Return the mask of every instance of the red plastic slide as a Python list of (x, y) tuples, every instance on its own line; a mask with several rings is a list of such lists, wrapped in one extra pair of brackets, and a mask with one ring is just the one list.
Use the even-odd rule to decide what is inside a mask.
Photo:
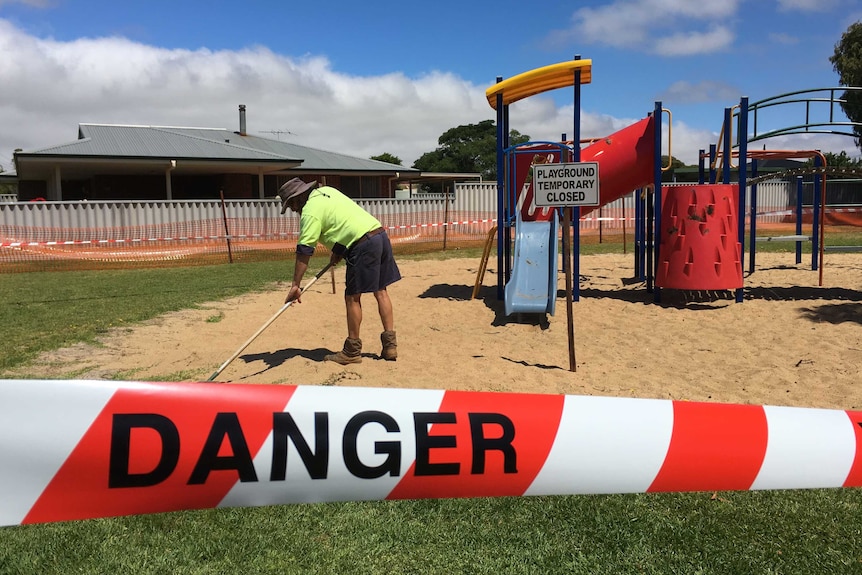
[(653, 183), (654, 151), (654, 118), (650, 116), (590, 145), (581, 151), (581, 161), (586, 162), (594, 161), (599, 163), (600, 206), (592, 207), (581, 207), (581, 217), (637, 189)]
[[(634, 190), (652, 183), (653, 177), (654, 147), (654, 118), (648, 117), (600, 140), (581, 150), (581, 162), (598, 162), (599, 166), (600, 206), (581, 207), (581, 217), (604, 205), (613, 201)], [(536, 163), (554, 163), (563, 162), (559, 156), (559, 150), (556, 146), (539, 145), (528, 148), (536, 154), (521, 154), (516, 167), (519, 195), (518, 204), (522, 221), (547, 221), (552, 217), (553, 211), (547, 208), (537, 208), (534, 203), (534, 192), (530, 177), (532, 165)]]

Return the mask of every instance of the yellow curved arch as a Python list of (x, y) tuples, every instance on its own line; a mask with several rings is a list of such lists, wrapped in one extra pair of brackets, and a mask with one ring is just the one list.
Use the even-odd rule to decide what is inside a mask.
[(503, 104), (508, 105), (521, 99), (536, 95), (543, 92), (574, 85), (574, 71), (580, 68), (580, 84), (586, 84), (591, 82), (592, 61), (588, 59), (576, 59), (546, 66), (522, 73), (495, 84), (486, 90), (486, 97), (491, 107), (496, 110), (497, 102), (497, 94), (503, 94)]

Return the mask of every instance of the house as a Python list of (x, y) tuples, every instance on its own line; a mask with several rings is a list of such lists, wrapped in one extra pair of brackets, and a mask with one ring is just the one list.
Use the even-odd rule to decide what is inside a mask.
[(281, 185), (294, 176), (335, 186), (353, 198), (395, 197), (397, 184), (442, 179), (477, 179), (479, 174), (422, 174), (419, 170), (385, 162), (349, 156), (248, 134), (246, 130), (246, 106), (239, 105), (239, 129), (127, 125), (79, 124), (77, 140), (31, 152), (15, 151), (14, 158), (19, 202), (42, 198), (49, 201), (74, 200), (177, 200), (231, 198), (273, 198)]

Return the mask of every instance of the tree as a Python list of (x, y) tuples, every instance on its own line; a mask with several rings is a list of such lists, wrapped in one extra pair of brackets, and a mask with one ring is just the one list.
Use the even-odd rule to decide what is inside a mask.
[[(673, 169), (685, 167), (687, 166), (684, 162), (673, 156), (671, 156), (670, 159), (671, 163), (670, 164), (670, 168)], [(668, 155), (661, 155), (661, 164), (663, 167), (668, 165)]]
[(397, 165), (403, 165), (402, 160), (398, 157), (386, 152), (375, 156), (370, 157), (371, 160), (375, 160), (389, 163)]
[[(862, 86), (862, 22), (857, 21), (849, 26), (840, 40), (835, 46), (833, 55), (829, 59), (833, 66), (834, 71), (839, 74), (840, 85), (856, 87)], [(851, 122), (862, 124), (862, 93), (858, 90), (848, 90), (843, 93), (841, 107)], [(855, 145), (862, 150), (862, 126), (853, 126)]]
[[(843, 149), (839, 154), (837, 154), (830, 152), (825, 152), (824, 155), (827, 167), (850, 168), (858, 168), (862, 167), (862, 158), (856, 159), (851, 158)], [(806, 161), (806, 166), (813, 166), (814, 162), (813, 158)]]
[[(497, 143), (495, 121), (486, 119), (477, 124), (462, 125), (448, 130), (442, 134), (438, 140), (439, 147), (434, 151), (425, 153), (414, 163), (413, 168), (424, 171), (437, 172), (480, 173), (487, 180), (497, 180)], [(523, 135), (515, 130), (510, 130), (510, 146), (530, 141), (529, 135)]]
[[(17, 194), (17, 185), (10, 183), (5, 183), (0, 180), (0, 195), (13, 195)], [(0, 174), (5, 172), (4, 168), (0, 165)]]

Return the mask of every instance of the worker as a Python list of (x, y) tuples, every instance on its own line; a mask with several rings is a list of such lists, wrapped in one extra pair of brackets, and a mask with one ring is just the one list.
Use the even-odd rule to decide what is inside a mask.
[(342, 258), (347, 260), (345, 298), (347, 322), (347, 335), (341, 351), (327, 355), (323, 359), (344, 365), (362, 362), (362, 341), (360, 337), (360, 328), (363, 317), (361, 299), (362, 293), (373, 293), (383, 328), (380, 338), (382, 345), (381, 358), (394, 362), (397, 358), (397, 346), (393, 307), (387, 287), (401, 278), (388, 235), (379, 221), (350, 198), (332, 186), (320, 186), (316, 181), (306, 182), (299, 178), (293, 178), (279, 189), (278, 195), (282, 203), (281, 214), (289, 208), (300, 215), (300, 229), (297, 245), (293, 279), (284, 303), (295, 300), (301, 304), (301, 283), (310, 259), (319, 242), (331, 251), (330, 263), (335, 266)]

